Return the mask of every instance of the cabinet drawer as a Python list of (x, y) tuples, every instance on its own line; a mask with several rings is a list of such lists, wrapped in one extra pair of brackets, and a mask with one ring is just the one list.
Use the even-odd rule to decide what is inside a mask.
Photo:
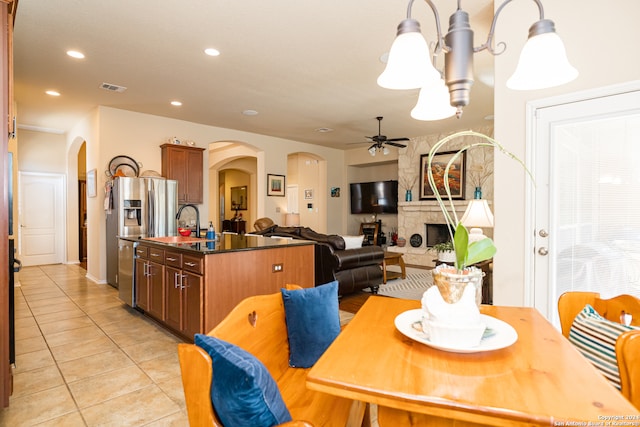
[(178, 268), (181, 268), (182, 260), (182, 254), (175, 252), (171, 252), (167, 251), (165, 254), (164, 261), (165, 265)]
[(149, 257), (149, 247), (147, 246), (137, 246), (135, 252), (136, 257), (146, 259), (150, 258)]
[(182, 269), (188, 271), (198, 274), (203, 274), (203, 263), (204, 257), (196, 257), (187, 255), (183, 255)]
[(163, 263), (164, 254), (164, 250), (155, 248), (156, 247), (149, 247), (149, 259), (155, 262), (159, 263)]

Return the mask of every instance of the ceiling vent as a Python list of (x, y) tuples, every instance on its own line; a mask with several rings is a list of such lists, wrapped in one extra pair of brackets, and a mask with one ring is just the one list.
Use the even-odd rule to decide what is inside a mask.
[(123, 93), (127, 88), (125, 87), (112, 84), (108, 83), (102, 83), (99, 87), (105, 90), (114, 92)]

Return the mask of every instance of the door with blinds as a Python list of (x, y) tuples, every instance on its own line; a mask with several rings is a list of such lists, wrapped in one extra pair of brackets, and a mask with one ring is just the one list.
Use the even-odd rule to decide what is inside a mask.
[(599, 96), (590, 94), (582, 99), (537, 109), (535, 113), (535, 136), (534, 141), (536, 185), (534, 195), (535, 208), (534, 267), (534, 305), (558, 327), (557, 300), (561, 294), (568, 291), (585, 291), (598, 292), (605, 298), (625, 293), (640, 297), (640, 88), (618, 87), (617, 92)]

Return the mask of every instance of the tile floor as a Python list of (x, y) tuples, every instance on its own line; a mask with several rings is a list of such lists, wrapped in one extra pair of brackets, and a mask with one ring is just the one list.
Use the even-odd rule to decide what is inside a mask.
[(176, 347), (181, 340), (118, 300), (117, 290), (108, 285), (98, 285), (85, 278), (86, 271), (77, 265), (53, 265), (24, 268), (17, 276), (21, 286), (16, 288), (16, 366), (14, 372), (14, 389), (9, 408), (0, 409), (0, 426), (188, 426)]

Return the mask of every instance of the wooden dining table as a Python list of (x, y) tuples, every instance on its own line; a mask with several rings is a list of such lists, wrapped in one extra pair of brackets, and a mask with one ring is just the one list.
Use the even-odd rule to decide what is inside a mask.
[[(420, 308), (420, 302), (372, 295), (309, 372), (306, 385), (311, 389), (391, 408), (437, 417), (497, 426), (533, 425), (547, 426), (574, 425), (602, 425), (620, 416), (640, 423), (640, 412), (632, 405), (534, 308), (481, 305), (481, 313), (501, 320), (512, 326), (517, 333), (517, 341), (503, 348), (489, 351), (460, 353), (436, 349), (399, 332), (394, 323), (395, 318), (402, 313)], [(581, 420), (586, 424), (570, 424)]]

